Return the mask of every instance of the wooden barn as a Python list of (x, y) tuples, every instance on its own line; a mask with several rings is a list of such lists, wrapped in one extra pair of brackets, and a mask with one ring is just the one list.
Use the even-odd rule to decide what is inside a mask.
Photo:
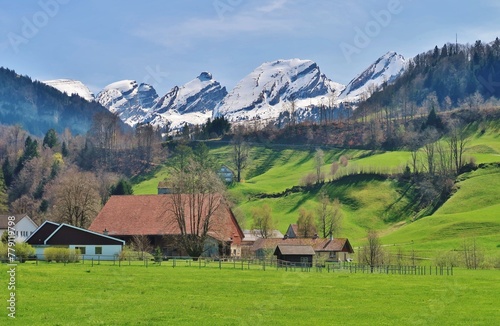
[(315, 255), (315, 251), (311, 246), (305, 245), (293, 245), (280, 244), (276, 248), (273, 255), (277, 256), (278, 261), (284, 261), (294, 263), (298, 266), (311, 267), (313, 263), (313, 258)]

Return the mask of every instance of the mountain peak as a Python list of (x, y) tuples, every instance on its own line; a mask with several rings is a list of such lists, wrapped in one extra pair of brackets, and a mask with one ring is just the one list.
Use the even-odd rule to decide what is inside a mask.
[(360, 74), (353, 79), (346, 87), (340, 96), (343, 101), (359, 101), (362, 97), (371, 95), (371, 93), (385, 83), (390, 83), (392, 82), (403, 73), (406, 67), (406, 59), (401, 55), (393, 51), (389, 51), (378, 59)]
[(50, 80), (42, 81), (43, 83), (56, 89), (63, 93), (65, 93), (69, 96), (75, 94), (81, 97), (90, 102), (94, 100), (94, 96), (88, 87), (84, 85), (81, 81), (69, 79), (56, 79), (54, 80)]
[(238, 121), (252, 119), (276, 119), (283, 110), (283, 103), (293, 100), (311, 99), (327, 95), (343, 89), (343, 85), (332, 82), (321, 72), (318, 66), (313, 60), (293, 59), (281, 59), (263, 63), (239, 82), (235, 87), (214, 110), (214, 117), (223, 115), (231, 121)]
[(207, 72), (202, 72), (197, 78), (201, 81), (209, 81), (213, 79), (211, 78), (213, 78), (211, 73)]

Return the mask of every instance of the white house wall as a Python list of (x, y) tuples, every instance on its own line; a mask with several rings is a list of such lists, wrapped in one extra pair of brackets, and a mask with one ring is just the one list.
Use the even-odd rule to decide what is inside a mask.
[[(81, 254), (83, 255), (85, 260), (93, 259), (106, 260), (113, 260), (118, 258), (118, 256), (122, 250), (122, 245), (70, 245), (69, 248), (74, 249), (78, 248), (85, 247), (85, 254)], [(95, 254), (95, 247), (102, 247), (102, 254), (99, 255)]]
[[(81, 247), (85, 247), (85, 253), (81, 259), (90, 260), (92, 259), (97, 260), (112, 260), (117, 259), (122, 250), (122, 245), (70, 245), (65, 248), (76, 249), (76, 247), (80, 248)], [(35, 254), (39, 260), (45, 260), (44, 251), (47, 248), (53, 247), (51, 246), (35, 246)], [(102, 254), (98, 255), (95, 254), (95, 247), (102, 247)], [(52, 246), (55, 247), (62, 247), (60, 246)]]

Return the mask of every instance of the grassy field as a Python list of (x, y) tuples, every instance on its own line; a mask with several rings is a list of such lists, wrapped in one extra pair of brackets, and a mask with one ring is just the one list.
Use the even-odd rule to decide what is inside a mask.
[[(363, 274), (287, 271), (273, 269), (259, 270), (235, 270), (229, 265), (220, 270), (215, 266), (202, 268), (178, 266), (174, 269), (170, 264), (143, 266), (116, 266), (102, 265), (93, 267), (87, 264), (39, 264), (27, 263), (18, 265), (16, 273), (16, 320), (8, 319), (6, 308), (0, 318), (0, 324), (37, 325), (283, 325), (438, 325), (496, 325), (500, 320), (500, 296), (500, 271), (481, 271), (455, 270), (453, 276)], [(2, 265), (0, 273), (1, 296), (3, 303), (8, 298), (6, 265)]]
[(484, 250), (499, 253), (500, 243), (500, 168), (490, 167), (465, 174), (460, 177), (461, 181), (457, 183), (458, 190), (445, 204), (432, 215), (406, 225), (384, 237), (384, 242), (397, 244), (402, 243), (407, 243), (410, 239), (414, 241), (416, 249), (425, 250), (440, 250), (441, 248), (458, 249), (465, 238), (475, 237)]
[[(432, 215), (413, 221), (411, 193), (406, 193), (406, 188), (394, 180), (367, 176), (352, 176), (324, 185), (331, 198), (340, 198), (345, 223), (339, 236), (348, 237), (355, 247), (364, 245), (367, 228), (379, 230), (383, 243), (406, 247), (413, 239), (413, 246), (424, 257), (432, 257), (437, 251), (457, 249), (465, 237), (475, 237), (484, 249), (496, 255), (500, 247), (500, 221), (498, 214), (500, 207), (500, 167), (490, 167), (460, 176), (457, 185), (457, 192), (438, 210)], [(270, 206), (280, 231), (284, 233), (290, 223), (296, 223), (300, 208), (315, 210), (318, 205), (318, 189), (288, 194), (277, 198), (258, 198), (257, 195), (279, 193), (300, 184), (303, 176), (314, 172), (314, 158), (315, 148), (273, 146), (252, 146), (250, 153), (250, 162), (243, 174), (243, 182), (231, 186), (228, 192), (247, 221), (243, 228), (250, 228), (252, 210), (265, 204)], [(345, 174), (346, 170), (354, 171), (365, 169), (381, 172), (402, 169), (410, 159), (411, 153), (403, 151), (390, 152), (346, 149), (324, 149), (325, 163), (322, 168), (327, 180), (333, 178), (329, 173), (331, 164), (343, 156), (349, 159), (348, 166), (339, 168), (339, 174)], [(500, 162), (500, 135), (498, 123), (491, 122), (469, 126), (470, 135), (466, 150), (466, 156), (475, 158), (476, 164)], [(153, 177), (134, 186), (134, 194), (155, 194), (158, 182), (167, 176), (165, 169), (159, 169)], [(210, 153), (219, 164), (231, 165), (230, 159), (232, 150), (230, 146), (212, 145)]]

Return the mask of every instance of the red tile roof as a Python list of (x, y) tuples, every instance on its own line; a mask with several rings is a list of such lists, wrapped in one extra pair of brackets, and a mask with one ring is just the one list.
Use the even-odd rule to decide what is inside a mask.
[[(95, 219), (88, 230), (101, 233), (106, 229), (111, 236), (154, 235), (179, 235), (180, 231), (174, 215), (172, 201), (173, 195), (164, 194), (166, 195), (144, 195), (112, 196)], [(213, 222), (209, 235), (219, 240), (228, 240), (232, 238), (234, 244), (240, 244), (243, 237), (243, 233), (229, 207), (222, 202), (212, 218)]]

